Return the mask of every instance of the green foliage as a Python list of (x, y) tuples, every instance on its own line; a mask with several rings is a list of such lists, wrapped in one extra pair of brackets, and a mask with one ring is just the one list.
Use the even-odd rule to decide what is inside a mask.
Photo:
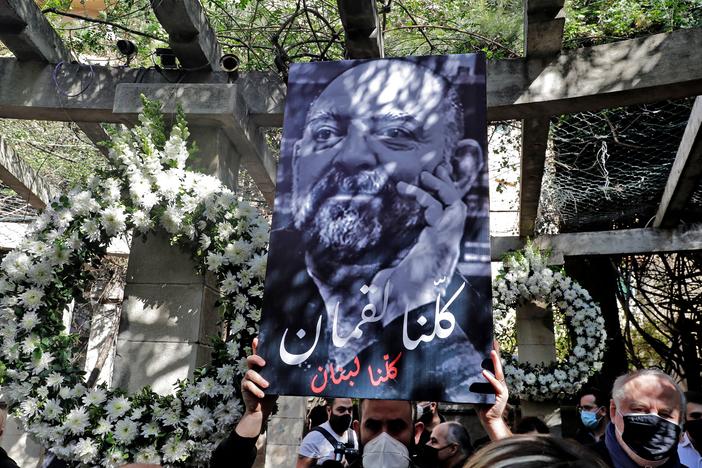
[(698, 27), (702, 26), (702, 0), (568, 0), (565, 5), (567, 13), (567, 19), (564, 34), (564, 47), (573, 48), (610, 42), (618, 40), (686, 28)]

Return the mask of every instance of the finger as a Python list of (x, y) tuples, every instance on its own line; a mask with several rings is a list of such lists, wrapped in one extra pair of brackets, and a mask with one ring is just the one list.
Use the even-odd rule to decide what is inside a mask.
[(491, 353), (491, 358), (493, 365), (495, 376), (499, 381), (504, 381), (504, 375), (501, 360), (498, 353), (494, 349)]
[(482, 374), (491, 385), (495, 392), (496, 396), (502, 396), (506, 394), (507, 390), (506, 385), (504, 381), (497, 378), (493, 373), (489, 371), (484, 369), (482, 372)]
[(260, 356), (253, 354), (255, 355), (248, 356), (247, 359), (247, 367), (250, 369), (259, 369), (263, 367), (266, 363), (264, 359)]
[(400, 181), (396, 185), (399, 194), (413, 197), (422, 207), (426, 208), (425, 215), (426, 220), (429, 225), (434, 225), (440, 218), (443, 211), (443, 205), (437, 200), (419, 187)]
[(424, 172), (419, 176), (423, 184), (437, 193), (445, 205), (450, 205), (460, 198), (460, 196), (453, 183), (448, 183), (428, 172)]
[(242, 393), (247, 392), (259, 399), (265, 398), (265, 393), (257, 386), (253, 382), (249, 380), (244, 380), (242, 384)]
[(255, 355), (257, 354), (258, 342), (258, 337), (256, 337), (253, 339), (252, 346), (253, 354)]
[(245, 374), (244, 380), (247, 380), (252, 382), (256, 385), (262, 388), (267, 388), (269, 385), (268, 381), (255, 371), (253, 370), (248, 370)]
[(441, 165), (437, 166), (437, 167), (435, 171), (436, 173), (437, 178), (438, 177), (446, 183), (455, 184), (455, 183), (448, 170), (445, 166)]

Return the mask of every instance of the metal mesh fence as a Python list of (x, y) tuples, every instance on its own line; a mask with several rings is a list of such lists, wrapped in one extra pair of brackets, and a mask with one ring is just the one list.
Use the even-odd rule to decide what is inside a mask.
[[(655, 215), (692, 107), (693, 99), (653, 103), (563, 116), (553, 119), (551, 125), (552, 150), (547, 155), (537, 232), (544, 232), (555, 225), (560, 232), (604, 230), (646, 226)], [(702, 193), (698, 190), (698, 201)]]
[(37, 215), (37, 211), (33, 208), (13, 190), (0, 182), (0, 222), (21, 222), (30, 221)]

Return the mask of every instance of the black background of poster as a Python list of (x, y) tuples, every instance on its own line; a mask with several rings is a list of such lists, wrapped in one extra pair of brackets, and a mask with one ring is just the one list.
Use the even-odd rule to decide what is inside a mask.
[[(366, 60), (296, 64), (290, 68), (281, 154), (280, 158), (258, 353), (268, 362), (261, 374), (272, 384), (268, 393), (465, 402), (492, 402), (493, 395), (470, 392), (469, 387), (472, 382), (485, 382), (480, 373), (481, 363), (488, 358), (492, 343), (491, 287), (490, 283), (487, 160), (476, 183), (464, 200), (468, 208), (461, 258), (467, 257), (473, 260), (459, 264), (459, 271), (469, 283), (451, 309), (467, 340), (476, 350), (469, 355), (461, 355), (461, 340), (448, 346), (441, 340), (421, 344), (417, 350), (403, 353), (396, 365), (399, 376), (376, 387), (368, 384), (370, 371), (387, 370), (386, 363), (394, 360), (402, 350), (395, 345), (403, 342), (397, 328), (383, 330), (383, 342), (391, 346), (362, 354), (359, 375), (335, 385), (329, 384), (321, 393), (311, 391), (311, 382), (321, 382), (324, 372), (331, 383), (330, 368), (323, 351), (331, 339), (325, 331), (327, 318), (323, 303), (304, 266), (305, 251), (302, 236), (291, 227), (292, 156), (294, 143), (302, 137), (307, 111), (314, 100), (335, 77)], [(464, 109), (464, 138), (478, 140), (487, 158), (485, 87), (485, 62), (482, 54), (390, 59), (416, 63), (446, 78), (457, 92)], [(322, 331), (316, 351), (306, 362), (296, 366), (289, 366), (280, 360), (279, 347), (283, 331), (289, 329), (287, 340), (294, 347), (295, 334), (300, 328), (306, 331), (305, 340), (311, 340), (320, 314), (322, 318)], [(456, 291), (460, 282), (453, 281), (447, 290), (447, 296)], [(426, 317), (433, 316), (434, 304), (427, 307)], [(455, 361), (448, 370), (445, 363), (448, 358)], [(356, 365), (349, 365), (345, 372), (353, 369)], [(308, 341), (298, 349), (309, 347)]]

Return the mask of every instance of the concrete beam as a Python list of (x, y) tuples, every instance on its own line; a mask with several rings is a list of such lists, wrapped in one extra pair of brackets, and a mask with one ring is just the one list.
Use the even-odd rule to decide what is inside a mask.
[(384, 57), (382, 32), (379, 23), (375, 0), (336, 0), (340, 17), (345, 32), (346, 50), (347, 58), (356, 59)]
[(57, 63), (61, 61), (72, 61), (72, 55), (70, 51), (64, 44), (34, 1), (18, 0), (0, 0), (0, 39), (20, 61), (46, 61), (52, 63)]
[[(536, 117), (522, 120), (520, 182), (520, 209), (519, 232), (521, 236), (529, 236), (533, 234), (535, 224), (538, 212), (550, 124), (549, 117)], [(560, 53), (565, 19), (563, 9), (564, 0), (525, 0), (524, 11), (524, 29), (526, 58), (535, 58), (552, 59)]]
[(700, 128), (702, 124), (702, 96), (696, 98), (683, 136), (665, 188), (659, 208), (653, 223), (654, 227), (672, 227), (678, 224), (683, 210), (702, 178), (702, 132)]
[(34, 171), (7, 143), (0, 135), (0, 179), (6, 185), (13, 189), (21, 198), (25, 200), (34, 208), (39, 209), (43, 209), (52, 197), (52, 193), (56, 191), (48, 184), (43, 181)]
[(119, 84), (116, 89), (114, 114), (134, 118), (142, 110), (141, 95), (161, 101), (165, 113), (175, 113), (177, 104), (181, 105), (191, 122), (196, 122), (200, 125), (210, 124), (222, 128), (236, 150), (241, 156), (241, 162), (252, 177), (268, 203), (272, 207), (275, 192), (276, 170), (276, 162), (269, 150), (263, 134), (248, 116), (245, 100), (239, 91), (237, 84), (219, 85), (215, 87), (201, 84), (154, 85), (142, 84)]
[[(684, 251), (695, 251), (702, 250), (702, 225), (693, 225), (683, 228), (669, 229), (644, 228), (593, 232), (569, 233), (536, 237), (533, 241), (535, 245), (541, 249), (550, 249), (554, 258), (558, 259), (567, 256), (618, 255), (648, 253), (668, 253)], [(518, 237), (492, 237), (491, 242), (492, 261), (499, 261), (505, 253), (523, 248), (526, 239)]]
[(151, 0), (151, 6), (160, 23), (169, 35), (169, 44), (183, 67), (190, 69), (201, 69), (206, 68), (216, 71), (220, 70), (219, 61), (222, 55), (221, 47), (202, 7), (198, 0)]
[[(702, 29), (687, 29), (566, 52), (554, 59), (528, 58), (488, 62), (488, 119), (494, 121), (558, 115), (698, 95), (702, 94), (702, 63), (696, 53), (702, 49)], [(104, 122), (121, 121), (111, 113), (115, 85), (119, 83), (167, 83), (166, 79), (155, 70), (114, 68), (93, 66), (92, 79), (88, 66), (64, 65), (59, 81), (64, 92), (75, 94), (86, 88), (79, 96), (68, 98), (58, 96), (51, 77), (54, 68), (20, 63), (13, 59), (0, 58), (0, 82), (16, 84), (0, 87), (0, 117), (15, 118)], [(284, 87), (276, 77), (247, 86), (244, 81), (262, 78), (260, 74), (242, 74), (235, 84), (252, 91), (252, 96), (266, 97), (264, 89), (271, 89), (272, 99), (247, 102), (253, 122), (274, 126), (282, 126), (284, 104), (280, 98)], [(228, 83), (228, 75), (222, 72), (184, 72), (181, 82)]]

